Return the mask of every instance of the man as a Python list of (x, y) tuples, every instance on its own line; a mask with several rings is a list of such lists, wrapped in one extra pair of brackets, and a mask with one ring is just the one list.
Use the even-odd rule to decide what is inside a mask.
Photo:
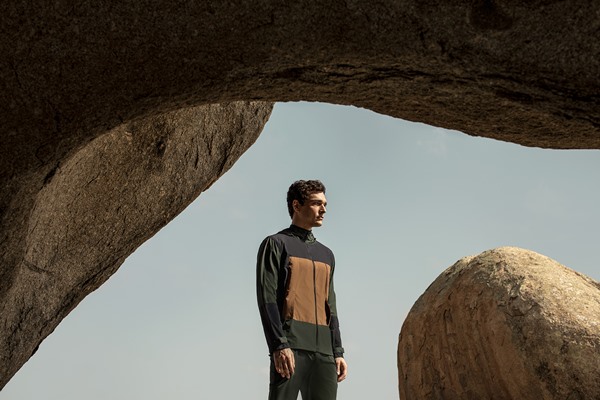
[(333, 277), (335, 263), (332, 251), (316, 240), (311, 229), (322, 225), (327, 205), (324, 185), (318, 180), (301, 180), (293, 183), (287, 192), (287, 204), (292, 223), (290, 227), (266, 238), (259, 248), (257, 264), (257, 293), (260, 315), (271, 358), (271, 367), (269, 391), (269, 400), (296, 400), (300, 391), (303, 400), (335, 400), (338, 383), (345, 379), (347, 372), (347, 365), (344, 359), (336, 307)]

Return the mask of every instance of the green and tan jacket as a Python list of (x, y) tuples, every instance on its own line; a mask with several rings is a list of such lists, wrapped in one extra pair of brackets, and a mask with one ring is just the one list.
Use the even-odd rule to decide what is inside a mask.
[(333, 277), (335, 262), (332, 251), (314, 238), (312, 232), (293, 225), (274, 235), (268, 236), (262, 243), (259, 249), (257, 263), (257, 297), (262, 323), (270, 353), (283, 348), (290, 348), (317, 352), (338, 357), (343, 356), (333, 283)]

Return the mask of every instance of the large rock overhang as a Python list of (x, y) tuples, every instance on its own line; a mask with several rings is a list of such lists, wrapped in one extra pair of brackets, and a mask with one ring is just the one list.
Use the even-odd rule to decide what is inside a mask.
[[(525, 145), (550, 148), (600, 148), (600, 43), (597, 39), (599, 4), (575, 1), (536, 1), (521, 5), (505, 1), (482, 0), (473, 2), (365, 1), (326, 3), (314, 1), (198, 2), (97, 2), (90, 4), (4, 2), (0, 16), (0, 98), (2, 146), (0, 150), (0, 258), (0, 306), (2, 318), (0, 336), (14, 338), (20, 346), (0, 348), (0, 384), (1, 388), (70, 309), (118, 268), (122, 260), (214, 181), (252, 142), (269, 115), (270, 102), (304, 100), (353, 105), (396, 117)], [(164, 179), (172, 168), (152, 164), (152, 157), (164, 155), (165, 137), (184, 137), (189, 130), (168, 129), (210, 120), (215, 124), (238, 121), (224, 137), (213, 127), (202, 130), (237, 147), (234, 155), (224, 148), (212, 155), (201, 185), (180, 185), (173, 189), (177, 203), (161, 205), (162, 219), (140, 232), (132, 231), (119, 249), (107, 248), (89, 271), (82, 290), (70, 294), (64, 309), (51, 315), (43, 308), (32, 310), (27, 300), (42, 286), (50, 298), (66, 297), (53, 285), (14, 280), (25, 273), (44, 277), (44, 268), (27, 261), (26, 254), (40, 248), (34, 237), (45, 237), (33, 223), (45, 207), (56, 206), (57, 197), (47, 196), (58, 182), (66, 182), (66, 189), (78, 182), (91, 182), (97, 171), (78, 173), (69, 163), (78, 157), (92, 159), (94, 146), (112, 158), (122, 155), (123, 147), (102, 146), (97, 140), (122, 140), (128, 127), (143, 127), (140, 136), (150, 159), (146, 174)], [(19, 317), (45, 315), (42, 331)], [(193, 155), (174, 152), (172, 162), (197, 163)], [(222, 110), (198, 109), (194, 107), (223, 102)], [(93, 228), (110, 231), (112, 225), (99, 223)], [(233, 101), (265, 101), (260, 103), (224, 104)], [(182, 149), (174, 138), (169, 148)], [(119, 172), (118, 163), (107, 174)], [(151, 190), (160, 190), (158, 178)], [(131, 185), (132, 194), (142, 186)], [(74, 171), (69, 181), (65, 171)]]

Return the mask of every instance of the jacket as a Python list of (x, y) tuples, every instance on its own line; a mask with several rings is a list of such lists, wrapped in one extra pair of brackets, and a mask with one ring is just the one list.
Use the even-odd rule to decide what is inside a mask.
[(344, 351), (342, 347), (333, 281), (335, 262), (334, 256), (331, 250), (316, 240), (311, 231), (292, 225), (290, 227), (264, 239), (259, 248), (257, 260), (257, 300), (263, 328), (270, 354), (277, 350), (288, 348), (317, 352), (342, 358)]

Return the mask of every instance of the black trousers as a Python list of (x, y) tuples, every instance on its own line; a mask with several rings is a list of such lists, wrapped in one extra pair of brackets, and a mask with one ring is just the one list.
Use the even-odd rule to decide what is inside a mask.
[(334, 357), (329, 355), (301, 350), (293, 350), (295, 361), (295, 370), (290, 379), (283, 378), (275, 369), (274, 363), (271, 357), (270, 373), (269, 400), (297, 400), (299, 391), (302, 396), (302, 400), (335, 400), (337, 392), (337, 372)]

